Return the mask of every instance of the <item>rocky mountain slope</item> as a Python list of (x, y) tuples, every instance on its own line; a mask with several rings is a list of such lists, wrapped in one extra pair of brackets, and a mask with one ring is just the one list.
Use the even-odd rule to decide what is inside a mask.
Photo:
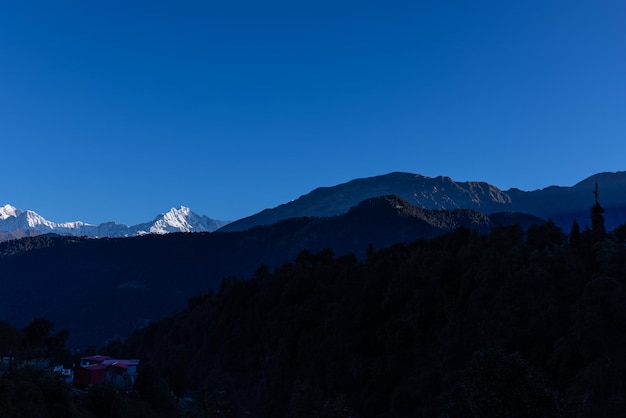
[(416, 174), (396, 172), (380, 176), (359, 179), (331, 187), (320, 187), (293, 201), (234, 222), (224, 227), (223, 231), (244, 230), (254, 226), (274, 223), (284, 219), (302, 216), (332, 216), (347, 212), (351, 207), (368, 198), (387, 195), (395, 195), (418, 207), (426, 209), (472, 209), (488, 214), (508, 211), (523, 212), (551, 220), (568, 231), (575, 218), (582, 228), (589, 223), (589, 209), (594, 203), (593, 191), (597, 182), (600, 190), (600, 203), (605, 208), (606, 224), (609, 229), (613, 228), (626, 221), (626, 172), (602, 173), (590, 177), (571, 187), (552, 186), (540, 190), (526, 191), (515, 189), (503, 191), (494, 186), (484, 182), (457, 182), (448, 177), (438, 177), (432, 178)]

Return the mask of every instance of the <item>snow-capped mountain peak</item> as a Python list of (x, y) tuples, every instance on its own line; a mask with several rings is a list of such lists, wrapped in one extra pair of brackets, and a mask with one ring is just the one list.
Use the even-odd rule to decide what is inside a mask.
[(182, 205), (180, 208), (172, 208), (167, 212), (157, 217), (154, 222), (149, 231), (152, 233), (160, 234), (177, 231), (184, 232), (190, 232), (194, 229), (194, 225), (192, 225), (196, 219), (197, 215), (193, 214), (190, 209)]
[(188, 232), (194, 227), (188, 222), (193, 220), (196, 215), (192, 213), (188, 207), (182, 206), (179, 209), (173, 208), (162, 216), (162, 221), (166, 221), (168, 225), (179, 228)]
[(51, 229), (56, 225), (52, 222), (48, 221), (44, 218), (35, 212), (30, 210), (25, 210), (25, 220), (26, 224), (30, 227), (36, 227), (40, 225), (43, 225)]
[[(24, 230), (30, 234), (55, 233), (69, 235), (78, 235), (94, 237), (122, 237), (147, 234), (151, 233), (160, 234), (175, 232), (211, 232), (227, 224), (228, 222), (215, 220), (208, 217), (195, 214), (188, 207), (180, 206), (158, 216), (151, 222), (130, 226), (110, 222), (96, 226), (81, 222), (73, 222), (57, 223), (49, 221), (32, 210), (23, 210), (7, 205), (0, 207), (0, 233), (0, 241), (18, 236), (24, 236)], [(16, 235), (15, 231), (23, 231)]]
[(0, 220), (5, 220), (9, 218), (10, 217), (17, 217), (18, 215), (22, 213), (22, 211), (8, 204), (5, 205), (1, 207), (0, 208)]
[(136, 233), (141, 234), (149, 233), (160, 234), (175, 232), (191, 232), (214, 231), (228, 222), (217, 221), (207, 217), (198, 215), (192, 212), (188, 207), (181, 206), (178, 208), (172, 208), (167, 212), (156, 217), (154, 221), (150, 223), (140, 225), (142, 228)]

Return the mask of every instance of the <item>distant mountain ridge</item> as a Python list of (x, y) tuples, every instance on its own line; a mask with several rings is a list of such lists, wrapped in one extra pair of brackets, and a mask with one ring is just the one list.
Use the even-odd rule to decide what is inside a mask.
[(552, 186), (534, 191), (524, 191), (514, 188), (504, 191), (485, 182), (457, 182), (448, 177), (441, 176), (433, 178), (411, 173), (393, 172), (386, 175), (357, 179), (331, 187), (320, 187), (293, 201), (239, 220), (226, 225), (221, 231), (241, 231), (255, 226), (271, 224), (289, 218), (305, 216), (332, 216), (344, 213), (360, 202), (370, 198), (388, 195), (395, 195), (415, 206), (427, 209), (472, 209), (487, 214), (499, 212), (523, 212), (546, 219), (551, 219), (558, 225), (568, 230), (575, 218), (582, 228), (589, 223), (589, 209), (594, 203), (593, 190), (597, 182), (600, 189), (600, 203), (605, 208), (606, 226), (611, 229), (626, 221), (626, 172), (600, 173), (592, 176), (571, 187)]
[(162, 234), (174, 232), (212, 232), (227, 224), (227, 221), (214, 220), (206, 216), (197, 215), (185, 206), (174, 208), (163, 214), (157, 215), (153, 221), (131, 226), (111, 222), (103, 223), (99, 225), (91, 225), (80, 221), (76, 222), (55, 223), (30, 210), (23, 210), (7, 205), (0, 207), (0, 242), (4, 240), (49, 233), (65, 235), (96, 237), (126, 237), (147, 234)]
[(446, 176), (430, 177), (412, 173), (394, 172), (384, 175), (358, 179), (330, 187), (317, 188), (295, 200), (232, 222), (221, 221), (198, 215), (183, 206), (158, 216), (152, 221), (132, 226), (109, 222), (98, 225), (92, 225), (81, 222), (54, 223), (29, 210), (24, 211), (7, 204), (0, 208), (0, 241), (47, 233), (94, 237), (126, 237), (154, 233), (159, 234), (175, 232), (212, 232), (218, 230), (224, 232), (244, 231), (255, 226), (270, 225), (290, 218), (307, 217), (329, 217), (344, 214), (364, 200), (384, 196), (397, 196), (414, 206), (430, 210), (472, 209), (488, 215), (499, 212), (523, 212), (545, 219), (550, 219), (567, 231), (575, 219), (582, 228), (589, 224), (589, 210), (594, 202), (593, 192), (596, 182), (600, 190), (600, 204), (605, 208), (606, 228), (611, 230), (626, 221), (626, 172), (598, 173), (570, 187), (552, 186), (532, 191), (524, 191), (514, 188), (504, 191), (488, 183), (478, 181), (458, 182)]
[(33, 318), (44, 316), (59, 326), (69, 330), (74, 345), (102, 344), (108, 339), (126, 336), (135, 329), (183, 308), (189, 298), (211, 289), (218, 290), (223, 277), (250, 278), (262, 263), (271, 269), (293, 261), (302, 250), (316, 252), (328, 248), (338, 255), (352, 254), (364, 258), (369, 244), (378, 249), (423, 238), (432, 238), (462, 227), (481, 233), (499, 225), (543, 223), (541, 219), (523, 214), (487, 215), (471, 209), (441, 211), (418, 208), (395, 196), (384, 196), (363, 201), (344, 214), (331, 217), (304, 217), (288, 219), (271, 225), (252, 228), (243, 232), (182, 234), (150, 234), (126, 238), (96, 239), (62, 236), (38, 236), (0, 243), (0, 319), (21, 327)]

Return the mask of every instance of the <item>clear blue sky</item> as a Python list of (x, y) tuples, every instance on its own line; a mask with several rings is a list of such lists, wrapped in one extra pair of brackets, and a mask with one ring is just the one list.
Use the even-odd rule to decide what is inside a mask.
[(292, 200), (319, 186), (330, 186), (356, 178), (403, 171), (431, 176), (446, 175), (460, 181), (481, 179), (505, 190), (512, 187), (530, 190), (555, 184), (569, 186), (599, 171), (626, 171), (626, 1), (602, 1), (324, 1), (234, 1), (0, 0), (0, 203), (34, 210), (52, 221), (139, 223), (181, 204), (215, 219), (234, 220)]

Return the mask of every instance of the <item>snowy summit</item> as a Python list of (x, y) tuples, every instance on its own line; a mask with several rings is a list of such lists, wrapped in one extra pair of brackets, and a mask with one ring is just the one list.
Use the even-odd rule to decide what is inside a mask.
[(79, 221), (75, 222), (57, 223), (49, 221), (32, 210), (22, 210), (8, 204), (0, 208), (0, 233), (0, 241), (27, 235), (35, 235), (49, 233), (55, 233), (63, 235), (70, 235), (96, 237), (124, 237), (148, 234), (163, 234), (175, 232), (212, 232), (229, 223), (225, 221), (214, 220), (206, 216), (197, 215), (187, 207), (173, 208), (169, 211), (156, 217), (153, 221), (132, 226), (109, 222), (98, 225), (92, 225)]
[(167, 213), (159, 215), (150, 223), (142, 224), (143, 228), (136, 233), (139, 234), (152, 233), (157, 234), (164, 234), (174, 232), (211, 232), (229, 223), (224, 221), (218, 221), (205, 216), (201, 216), (194, 213), (187, 207), (182, 206), (179, 208), (172, 208)]

